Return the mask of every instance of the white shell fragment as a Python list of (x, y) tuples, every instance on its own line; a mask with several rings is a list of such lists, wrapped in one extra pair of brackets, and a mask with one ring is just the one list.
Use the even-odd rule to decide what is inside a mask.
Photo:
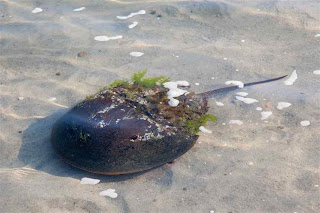
[(236, 99), (241, 101), (247, 104), (253, 104), (251, 103), (260, 102), (258, 100), (251, 98), (245, 98), (240, 96), (236, 96)]
[(55, 101), (56, 99), (56, 97), (51, 97), (50, 96), (49, 101)]
[(314, 74), (320, 75), (320, 70), (317, 70), (313, 71), (313, 75)]
[(239, 92), (235, 94), (242, 96), (247, 96), (249, 94), (246, 92)]
[(277, 106), (277, 109), (282, 110), (284, 108), (290, 107), (292, 104), (287, 102), (279, 102)]
[(44, 10), (41, 8), (34, 8), (36, 9), (32, 10), (32, 14), (33, 12), (34, 14), (42, 12)]
[(134, 57), (139, 57), (145, 54), (141, 52), (130, 52), (130, 55)]
[(95, 35), (94, 40), (99, 41), (106, 41), (120, 39), (122, 38), (122, 35), (118, 35), (118, 36), (111, 37), (105, 36), (96, 36)]
[(320, 34), (316, 34), (315, 37), (320, 37)]
[(81, 179), (80, 183), (84, 185), (95, 185), (99, 183), (100, 181), (101, 180), (97, 179), (88, 178), (85, 177)]
[(297, 79), (297, 75), (296, 70), (294, 70), (290, 77), (286, 80), (284, 82), (285, 85), (293, 85), (293, 84)]
[(115, 198), (119, 195), (115, 192), (115, 189), (109, 189), (102, 191), (98, 194), (101, 196), (107, 196), (111, 198)]
[(18, 100), (24, 100), (24, 97), (18, 97)]
[(178, 86), (189, 86), (189, 83), (186, 81), (177, 81), (175, 82), (165, 82), (163, 85), (164, 87), (169, 89), (168, 93), (168, 99), (170, 99), (169, 104), (171, 106), (175, 107), (179, 104), (179, 100), (173, 98), (178, 97), (186, 93), (188, 91), (178, 88)]
[(265, 111), (261, 112), (261, 117), (262, 115), (261, 120), (265, 120), (266, 119), (273, 114), (272, 113), (271, 111)]
[(230, 120), (229, 123), (231, 125), (235, 124), (237, 125), (241, 125), (244, 123), (242, 121), (238, 120)]
[(225, 105), (221, 102), (216, 101), (216, 105), (219, 106), (223, 106)]
[(117, 16), (118, 19), (123, 19), (121, 20), (126, 19), (127, 19), (132, 17), (138, 15), (146, 14), (146, 11), (144, 10), (140, 10), (140, 11), (133, 13), (131, 13), (127, 16)]
[(207, 133), (211, 134), (212, 132), (212, 131), (207, 129), (203, 126), (200, 126), (199, 129), (201, 132)]
[(258, 111), (261, 111), (263, 109), (260, 107), (256, 107), (257, 112)]
[(310, 125), (310, 121), (306, 120), (300, 122), (301, 126), (309, 126)]
[(133, 22), (132, 24), (127, 27), (130, 29), (131, 29), (138, 25), (138, 22)]
[(240, 88), (243, 88), (244, 87), (244, 83), (240, 81), (230, 80), (232, 81), (228, 81), (224, 83), (227, 85), (232, 84), (236, 85)]
[(81, 7), (73, 10), (74, 12), (78, 12), (86, 9), (86, 7)]

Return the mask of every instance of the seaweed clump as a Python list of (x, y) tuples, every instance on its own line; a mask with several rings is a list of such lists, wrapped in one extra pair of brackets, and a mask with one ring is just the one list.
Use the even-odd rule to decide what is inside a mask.
[(181, 131), (191, 134), (195, 134), (199, 132), (199, 127), (204, 125), (209, 121), (215, 122), (217, 119), (214, 115), (206, 114), (208, 110), (207, 103), (201, 99), (197, 99), (194, 97), (194, 93), (187, 93), (177, 98), (180, 102), (178, 106), (173, 107), (168, 104), (169, 99), (167, 97), (168, 89), (163, 87), (163, 83), (170, 81), (170, 78), (163, 76), (152, 78), (144, 78), (147, 72), (146, 70), (142, 71), (139, 71), (133, 74), (131, 81), (121, 80), (116, 80), (109, 85), (102, 88), (94, 95), (87, 96), (87, 99), (100, 98), (110, 98), (114, 100), (116, 99), (119, 103), (127, 103), (140, 111), (149, 118), (159, 123), (167, 123), (171, 126), (176, 127)]

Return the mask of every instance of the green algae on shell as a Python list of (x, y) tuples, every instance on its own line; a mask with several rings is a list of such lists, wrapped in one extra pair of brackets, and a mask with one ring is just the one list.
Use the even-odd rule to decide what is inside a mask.
[(114, 175), (130, 173), (146, 170), (170, 162), (187, 152), (195, 143), (198, 137), (199, 126), (210, 120), (214, 121), (216, 117), (212, 116), (208, 119), (206, 113), (208, 109), (206, 101), (192, 99), (193, 93), (179, 97), (180, 104), (176, 107), (171, 107), (168, 103), (167, 93), (168, 89), (161, 85), (170, 79), (164, 77), (150, 78), (143, 79), (146, 71), (133, 74), (132, 82), (120, 80), (114, 82), (78, 104), (54, 124), (52, 132), (51, 141), (56, 152), (61, 158), (71, 165), (90, 172)]

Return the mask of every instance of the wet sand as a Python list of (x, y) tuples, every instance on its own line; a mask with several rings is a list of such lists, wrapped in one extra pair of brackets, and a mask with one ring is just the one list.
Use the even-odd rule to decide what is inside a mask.
[[(1, 212), (193, 212), (316, 212), (320, 212), (319, 176), (320, 154), (319, 135), (320, 125), (320, 75), (312, 72), (320, 69), (320, 27), (320, 1), (134, 1), (113, 0), (109, 1), (21, 1), (5, 0), (0, 2), (0, 206)], [(187, 153), (173, 163), (149, 171), (131, 175), (115, 176), (105, 176), (86, 173), (65, 164), (54, 154), (50, 142), (50, 133), (53, 123), (72, 106), (100, 88), (120, 78), (128, 79), (134, 72), (148, 68), (148, 76), (165, 75), (170, 76), (172, 80), (185, 80), (190, 82), (192, 91), (201, 92), (224, 86), (226, 81), (252, 82), (291, 74), (296, 69), (297, 78), (292, 85), (285, 85), (284, 80), (246, 88), (217, 96), (210, 101), (210, 112), (218, 117), (218, 122), (206, 125), (212, 134), (201, 133), (197, 144)], [(98, 185), (81, 185), (80, 180), (83, 176), (102, 180)], [(247, 98), (255, 99), (259, 102), (247, 104), (237, 98), (237, 92), (248, 92)], [(114, 198), (98, 196), (100, 192), (108, 189), (114, 189), (118, 196)], [(126, 19), (116, 18), (145, 9), (146, 13)], [(96, 41), (95, 36), (106, 36), (114, 38), (107, 41)], [(288, 102), (291, 106), (278, 110), (278, 102)], [(264, 121), (261, 112), (272, 112)], [(31, 13), (35, 8), (41, 8), (43, 12)], [(86, 8), (77, 12), (72, 10), (82, 7)], [(133, 27), (129, 28), (134, 22), (139, 22)]]

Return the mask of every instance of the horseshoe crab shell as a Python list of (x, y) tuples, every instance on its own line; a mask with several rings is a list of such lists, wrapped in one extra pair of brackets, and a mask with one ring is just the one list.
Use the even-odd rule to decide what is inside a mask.
[(131, 173), (145, 170), (162, 165), (175, 159), (187, 152), (195, 143), (198, 138), (197, 135), (188, 134), (180, 131), (170, 123), (165, 121), (160, 124), (151, 119), (136, 108), (125, 103), (121, 103), (115, 104), (110, 98), (102, 99), (98, 98), (86, 100), (75, 106), (59, 120), (55, 124), (52, 131), (51, 141), (56, 152), (67, 163), (84, 170), (91, 172), (112, 175)]
[[(207, 99), (214, 94), (238, 89), (237, 85), (197, 94), (191, 93), (185, 93), (179, 97), (174, 100), (180, 104), (172, 108), (168, 103), (168, 89), (159, 85), (169, 80), (163, 77), (142, 79), (147, 71), (135, 73), (131, 83), (124, 81), (115, 81), (109, 88), (105, 88), (95, 95), (79, 103), (54, 124), (51, 137), (52, 144), (57, 154), (67, 163), (84, 170), (95, 173), (113, 175), (133, 173), (153, 168), (171, 161), (179, 157), (192, 148), (198, 138), (199, 127), (203, 125), (208, 121), (215, 121), (216, 117), (206, 114), (208, 110)], [(247, 86), (269, 82), (281, 79), (286, 76), (263, 81), (245, 84)]]
[[(52, 144), (57, 154), (67, 163), (84, 170), (95, 173), (114, 175), (132, 173), (145, 170), (162, 165), (175, 159), (187, 152), (195, 143), (198, 138), (194, 131), (191, 119), (200, 119), (202, 114), (207, 112), (206, 102), (191, 102), (189, 96), (185, 95), (181, 98), (181, 104), (176, 107), (169, 106), (167, 95), (168, 89), (159, 85), (169, 79), (162, 77), (141, 80), (147, 71), (135, 73), (132, 78), (133, 82), (115, 81), (109, 88), (105, 88), (95, 95), (79, 103), (54, 124), (51, 137)], [(186, 121), (189, 125), (189, 130), (183, 126)]]

